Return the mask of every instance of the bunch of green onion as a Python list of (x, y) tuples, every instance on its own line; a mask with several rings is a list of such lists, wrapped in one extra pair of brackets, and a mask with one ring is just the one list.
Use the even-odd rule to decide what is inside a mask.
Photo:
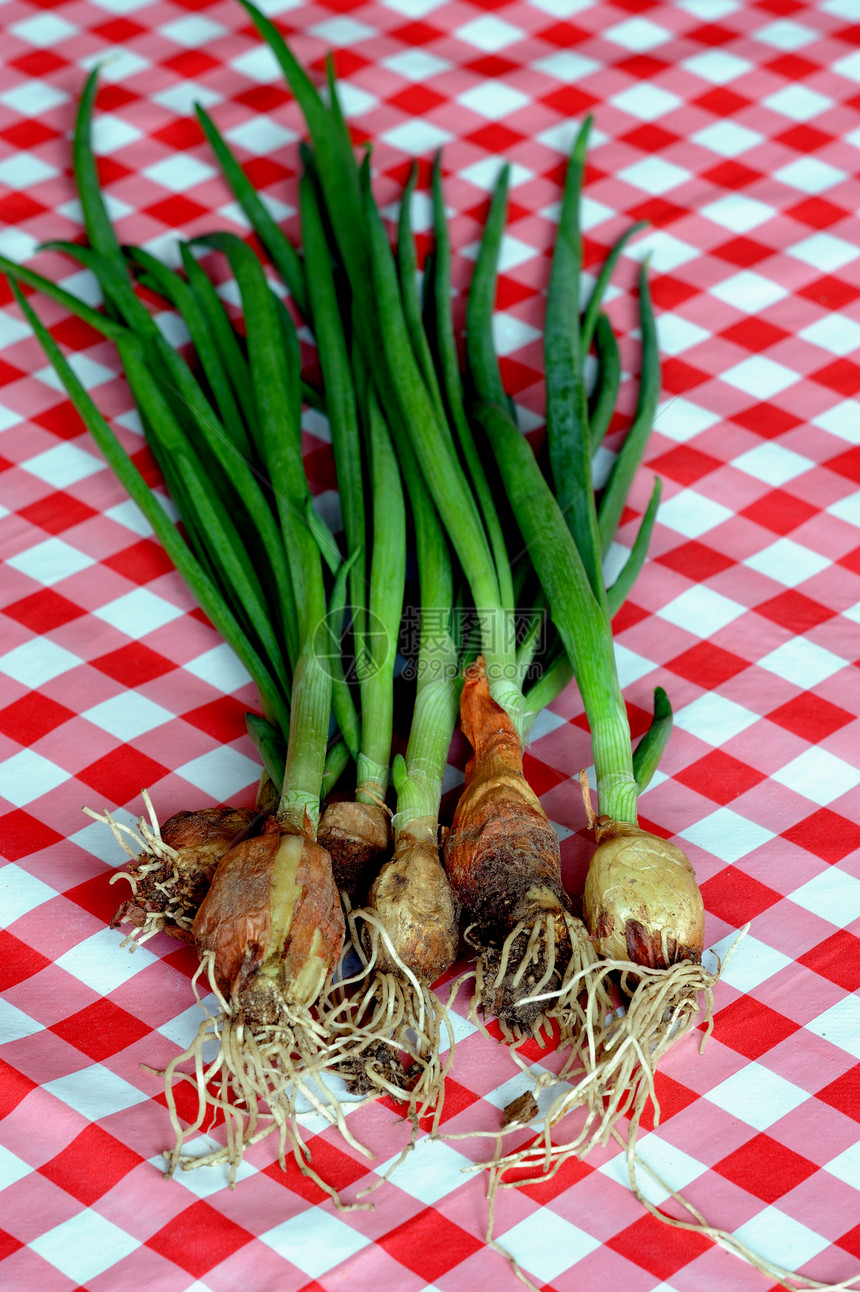
[[(687, 861), (637, 826), (636, 800), (653, 775), (671, 729), (671, 708), (658, 687), (653, 722), (634, 752), (612, 647), (611, 620), (642, 568), (660, 497), (657, 482), (625, 566), (608, 588), (602, 570), (655, 414), (659, 385), (656, 336), (644, 265), (639, 284), (642, 360), (638, 410), (597, 505), (591, 463), (611, 423), (620, 384), (618, 347), (603, 305), (610, 274), (634, 226), (610, 251), (586, 305), (579, 300), (583, 247), (578, 215), (589, 124), (578, 135), (569, 166), (546, 305), (547, 475), (518, 430), (491, 342), (496, 265), (504, 227), (507, 171), (496, 187), (468, 301), (466, 379), (456, 357), (441, 159), (432, 174), (435, 246), (420, 300), (406, 186), (395, 255), (371, 190), (368, 158), (357, 165), (332, 76), (326, 103), (270, 21), (247, 0), (240, 0), (285, 72), (311, 134), (301, 186), (303, 257), (277, 227), (210, 118), (199, 109), (200, 121), (227, 180), (318, 345), (324, 392), (303, 383), (296, 325), (251, 249), (235, 235), (216, 232), (194, 242), (227, 258), (241, 301), (246, 333), (240, 338), (191, 245), (181, 245), (182, 275), (139, 248), (122, 250), (105, 212), (89, 138), (97, 76), (87, 81), (75, 132), (75, 169), (89, 245), (54, 244), (96, 274), (106, 305), (101, 313), (34, 272), (1, 260), (26, 315), (91, 434), (218, 631), (230, 643), (257, 686), (264, 714), (248, 718), (270, 788), (271, 817), (257, 838), (222, 838), (222, 858), (192, 927), (220, 1009), (167, 1072), (168, 1087), (185, 1059), (194, 1060), (200, 1112), (192, 1130), (182, 1129), (170, 1098), (177, 1140), (169, 1165), (191, 1165), (181, 1147), (213, 1107), (228, 1121), (228, 1147), (202, 1160), (237, 1163), (244, 1147), (270, 1133), (309, 1171), (295, 1117), (298, 1091), (352, 1138), (322, 1076), (338, 1070), (361, 1092), (394, 1094), (414, 1117), (440, 1110), (446, 1070), (438, 1056), (446, 1012), (428, 988), (456, 959), (460, 903), (477, 957), (473, 1009), (496, 1014), (512, 1046), (556, 1023), (568, 1052), (543, 1139), (490, 1162), (496, 1184), (511, 1165), (546, 1172), (608, 1137), (622, 1113), (641, 1117), (658, 1057), (696, 1019), (699, 997), (715, 980), (701, 968), (701, 901)], [(522, 774), (522, 750), (538, 714), (576, 676), (591, 730), (599, 808), (585, 807), (598, 841), (586, 905), (589, 930), (575, 917), (562, 884), (556, 835)], [(115, 342), (151, 448), (182, 519), (184, 534), (170, 521), (23, 294), (22, 283), (52, 297)], [(421, 605), (444, 617), (442, 635), (422, 629), (412, 721), (405, 754), (391, 761), (397, 628), (403, 607), (408, 532), (416, 554)], [(342, 545), (314, 509), (300, 454), (303, 399), (328, 415), (343, 515)], [(453, 894), (440, 864), (438, 845), (443, 776), (462, 691), (464, 728), (476, 752), (445, 849)], [(668, 866), (683, 872), (689, 926), (654, 892), (633, 912), (608, 898)], [(128, 278), (132, 263), (143, 285), (169, 301), (186, 324), (199, 374), (168, 344)], [(354, 814), (320, 809), (351, 758), (356, 765)], [(548, 1132), (578, 1102), (587, 1105), (586, 1124), (573, 1142), (552, 1146)], [(339, 878), (358, 969), (338, 976), (344, 928), (334, 877)], [(609, 975), (620, 968), (630, 1005), (620, 1023), (612, 1018)], [(357, 687), (339, 659), (342, 628), (348, 617)], [(478, 626), (477, 642), (459, 636), (457, 611), (469, 607)], [(140, 836), (148, 863), (159, 849), (155, 814)], [(388, 851), (388, 777), (394, 785), (393, 856), (372, 876)], [(597, 383), (588, 391), (585, 356), (595, 346)], [(312, 872), (318, 887), (306, 914), (300, 904)], [(202, 1046), (218, 1039), (218, 1059), (203, 1066)], [(550, 613), (547, 645), (537, 650), (544, 608)], [(526, 607), (529, 621), (518, 639), (514, 619)], [(492, 456), (500, 479), (492, 480), (482, 464)]]

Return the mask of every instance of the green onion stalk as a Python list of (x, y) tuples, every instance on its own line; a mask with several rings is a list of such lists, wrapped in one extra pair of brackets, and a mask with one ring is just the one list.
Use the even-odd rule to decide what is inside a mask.
[[(354, 334), (396, 444), (408, 443), (466, 580), (481, 629), (481, 658), (488, 689), (487, 702), (513, 730), (516, 792), (537, 810), (539, 840), (530, 829), (518, 832), (512, 856), (517, 897), (509, 901), (510, 885), (498, 877), (499, 851), (494, 842), (502, 818), (485, 822), (487, 833), (468, 822), (456, 836), (481, 863), (472, 867), (472, 888), (495, 895), (495, 906), (478, 909), (457, 891), (477, 929), (473, 934), (482, 959), (485, 946), (493, 959), (482, 1004), (503, 1015), (510, 1032), (531, 1034), (543, 1025), (540, 1009), (521, 1017), (518, 1001), (538, 982), (563, 986), (591, 955), (588, 941), (577, 936), (575, 956), (571, 943), (572, 917), (562, 883), (557, 837), (522, 775), (522, 742), (535, 716), (524, 695), (514, 627), (513, 582), (504, 538), (479, 457), (464, 447), (465, 418), (451, 424), (444, 393), (426, 360), (379, 211), (374, 203), (366, 173), (358, 169), (333, 84), (328, 107), (274, 26), (249, 0), (240, 0), (258, 30), (273, 51), (303, 111), (309, 131), (322, 198), (339, 259), (350, 290)], [(442, 316), (451, 306), (446, 300), (437, 310)]]
[[(458, 947), (458, 908), (440, 863), (438, 841), (441, 785), (456, 717), (459, 679), (451, 626), (453, 584), (448, 547), (414, 460), (400, 454), (412, 511), (423, 613), (414, 719), (405, 756), (395, 759), (394, 855), (379, 870), (382, 852), (390, 852), (389, 811), (385, 803), (393, 727), (394, 669), (406, 574), (406, 511), (398, 457), (360, 347), (355, 343), (350, 294), (342, 283), (339, 294), (319, 203), (315, 159), (306, 149), (301, 204), (309, 309), (324, 378), (348, 557), (329, 607), (335, 618), (342, 613), (341, 594), (350, 588), (354, 661), (361, 709), (354, 711), (337, 649), (332, 654), (335, 712), (346, 739), (353, 742), (358, 775), (355, 802), (329, 804), (322, 824), (348, 914), (351, 943), (361, 962), (359, 973), (337, 983), (325, 1011), (325, 1027), (342, 1042), (340, 1070), (354, 1092), (390, 1095), (407, 1104), (414, 1128), (423, 1112), (440, 1114), (446, 1068), (440, 1058), (440, 1032), (448, 1014), (428, 988), (452, 963)], [(342, 625), (333, 624), (336, 647)], [(442, 619), (442, 635), (432, 626)]]
[(386, 803), (393, 730), (393, 692), (397, 637), (402, 612), (406, 542), (406, 518), (398, 467), (374, 389), (367, 381), (357, 349), (350, 357), (348, 321), (342, 321), (332, 260), (322, 219), (311, 162), (308, 157), (300, 192), (304, 254), (310, 316), (325, 386), (346, 546), (353, 654), (360, 704), (357, 714), (340, 658), (342, 621), (346, 608), (340, 605), (341, 585), (331, 615), (334, 710), (356, 764), (355, 800), (329, 803), (321, 827), (321, 840), (332, 855), (338, 887), (351, 905), (365, 898), (369, 882), (390, 850), (390, 813)]
[[(177, 1140), (167, 1169), (228, 1161), (233, 1179), (245, 1146), (276, 1132), (282, 1166), (288, 1145), (298, 1166), (339, 1202), (336, 1192), (311, 1169), (297, 1120), (297, 1100), (302, 1097), (319, 1109), (353, 1147), (365, 1152), (349, 1132), (339, 1099), (324, 1083), (323, 1074), (337, 1065), (338, 1047), (313, 1008), (328, 990), (344, 949), (344, 918), (329, 854), (316, 840), (332, 703), (332, 674), (320, 650), (320, 625), (326, 621), (327, 605), (319, 529), (308, 524), (310, 497), (301, 453), (301, 396), (298, 337), (268, 284), (256, 255), (234, 235), (215, 234), (202, 241), (226, 255), (237, 282), (245, 316), (248, 360), (259, 428), (257, 448), (273, 488), (296, 607), (298, 654), (293, 674), (291, 711), (284, 780), (277, 812), (260, 838), (238, 845), (222, 860), (193, 925), (202, 965), (219, 1000), (220, 1014), (205, 1018), (191, 1047), (169, 1065), (165, 1078)], [(228, 1132), (226, 1145), (200, 1159), (182, 1154), (185, 1140), (198, 1129), (210, 1106), (226, 1113)], [(190, 1128), (180, 1127), (172, 1096), (172, 1079), (179, 1063), (194, 1060), (199, 1114)], [(201, 1073), (203, 1046), (214, 1038), (220, 1043), (217, 1058)], [(261, 1129), (259, 1103), (268, 1109)]]
[[(497, 1157), (490, 1163), (496, 1183), (511, 1166), (531, 1168), (541, 1178), (568, 1155), (583, 1156), (595, 1142), (606, 1143), (620, 1116), (632, 1116), (632, 1137), (653, 1088), (654, 1069), (665, 1050), (696, 1024), (702, 994), (709, 1021), (716, 977), (701, 966), (705, 910), (691, 864), (680, 848), (638, 827), (637, 801), (656, 769), (672, 727), (671, 706), (658, 687), (652, 724), (634, 752), (614, 656), (610, 621), (642, 565), (659, 498), (657, 484), (624, 569), (610, 588), (605, 588), (602, 567), (654, 417), (659, 386), (656, 332), (644, 264), (639, 279), (642, 358), (639, 399), (634, 419), (597, 504), (590, 472), (595, 439), (584, 379), (584, 353), (600, 321), (599, 297), (609, 276), (605, 266), (584, 312), (579, 305), (578, 286), (581, 271), (580, 192), (589, 122), (577, 137), (568, 174), (548, 293), (545, 344), (548, 443), (551, 485), (504, 403), (473, 360), (474, 412), (494, 456), (523, 541), (543, 587), (558, 636), (572, 665), (590, 726), (599, 810), (593, 808), (585, 771), (580, 778), (587, 823), (598, 841), (586, 882), (584, 913), (592, 943), (603, 959), (598, 974), (583, 975), (588, 1046), (577, 1046), (570, 1014), (555, 1010), (571, 1052), (559, 1074), (544, 1081), (562, 1086), (546, 1116), (540, 1143)], [(494, 277), (500, 230), (504, 223), (505, 175), (501, 176), (474, 277)], [(573, 1140), (553, 1146), (549, 1130), (581, 1102), (589, 1109)], [(629, 1004), (622, 1018), (606, 1014), (604, 989), (617, 971)], [(554, 988), (533, 993), (537, 1002), (558, 999)]]
[[(282, 781), (290, 710), (291, 673), (295, 657), (295, 611), (283, 542), (257, 468), (236, 391), (247, 393), (246, 365), (211, 283), (184, 246), (188, 283), (139, 249), (132, 253), (148, 284), (170, 300), (188, 327), (205, 379), (205, 386), (167, 342), (130, 285), (126, 263), (101, 198), (91, 143), (91, 120), (98, 80), (95, 71), (88, 79), (79, 105), (74, 136), (74, 168), (90, 246), (55, 244), (92, 270), (101, 285), (107, 310), (104, 314), (30, 269), (0, 259), (0, 267), (17, 284), (34, 288), (60, 303), (116, 344), (149, 442), (183, 520), (184, 535), (176, 529), (26, 301), (21, 303), (78, 411), (122, 483), (141, 508), (196, 599), (245, 666), (257, 686), (265, 716), (249, 715), (249, 727), (264, 757), (263, 783)], [(236, 837), (260, 830), (263, 819), (249, 809), (214, 808), (180, 813), (161, 827), (148, 795), (143, 795), (147, 814), (133, 831), (106, 812), (97, 818), (108, 823), (133, 864), (116, 876), (131, 883), (132, 897), (120, 906), (113, 924), (131, 924), (130, 949), (162, 930), (190, 942), (194, 916), (220, 856)], [(345, 766), (346, 748), (339, 742), (330, 748), (326, 775), (331, 781)]]
[[(313, 1009), (338, 964), (344, 942), (344, 920), (328, 854), (315, 841), (321, 795), (344, 759), (330, 753), (331, 676), (318, 652), (318, 629), (327, 612), (319, 525), (309, 521), (310, 499), (301, 456), (299, 345), (293, 324), (269, 287), (258, 260), (241, 241), (226, 235), (209, 240), (231, 260), (246, 313), (246, 350), (230, 353), (205, 317), (214, 300), (195, 271), (168, 281), (167, 271), (139, 250), (134, 258), (178, 306), (200, 348), (209, 383), (205, 389), (164, 339), (134, 290), (99, 193), (89, 138), (96, 79), (92, 75), (83, 96), (75, 134), (75, 165), (90, 246), (64, 248), (97, 274), (108, 310), (103, 316), (28, 270), (3, 262), (23, 310), (76, 407), (119, 478), (142, 509), (199, 602), (242, 659), (260, 690), (264, 711), (256, 731), (272, 772), (282, 781), (276, 814), (254, 835), (230, 808), (219, 819), (182, 812), (161, 832), (147, 795), (150, 822), (141, 824), (146, 868), (172, 863), (181, 852), (210, 863), (208, 892), (195, 892), (196, 914), (187, 905), (182, 930), (195, 943), (221, 1009), (216, 1018), (207, 1013), (193, 1044), (164, 1073), (167, 1101), (176, 1136), (167, 1171), (227, 1160), (233, 1181), (245, 1145), (276, 1133), (282, 1164), (289, 1147), (298, 1165), (337, 1200), (335, 1192), (312, 1171), (296, 1120), (296, 1100), (304, 1096), (356, 1147), (338, 1103), (321, 1080), (338, 1055)], [(148, 437), (185, 523), (185, 536), (172, 524), (24, 296), (18, 282), (37, 287), (75, 310), (115, 341)], [(214, 1109), (226, 1118), (227, 1144), (201, 1158), (184, 1155), (184, 1144)], [(197, 1089), (198, 1111), (191, 1127), (181, 1127), (172, 1083), (185, 1059), (194, 1063), (194, 1076), (178, 1072)], [(249, 375), (240, 395), (224, 361), (227, 354)], [(104, 814), (122, 843), (135, 834)], [(203, 1047), (216, 1040), (217, 1057), (204, 1065)], [(278, 770), (280, 735), (287, 735), (283, 772)], [(260, 489), (264, 479), (275, 504)]]
[[(389, 1096), (406, 1105), (415, 1136), (420, 1118), (430, 1113), (435, 1130), (442, 1112), (445, 1076), (454, 1058), (454, 1035), (448, 1018), (453, 988), (446, 1006), (430, 989), (455, 961), (459, 940), (459, 906), (442, 867), (439, 849), (439, 813), (447, 758), (456, 721), (461, 684), (454, 606), (452, 565), (445, 536), (408, 445), (401, 445), (401, 460), (412, 510), (421, 608), (414, 707), (405, 755), (396, 755), (393, 770), (397, 809), (393, 819), (394, 850), (371, 886), (367, 904), (348, 916), (353, 945), (361, 960), (360, 970), (335, 988), (327, 1022), (333, 1033), (354, 1039), (342, 1071), (354, 1090)], [(447, 1031), (448, 1059), (443, 1061), (442, 1030)]]

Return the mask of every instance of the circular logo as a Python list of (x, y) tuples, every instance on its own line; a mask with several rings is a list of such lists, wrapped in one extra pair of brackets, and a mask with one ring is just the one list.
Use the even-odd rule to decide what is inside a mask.
[(341, 610), (329, 611), (316, 627), (313, 641), (314, 653), (321, 666), (328, 669), (333, 676), (342, 672), (348, 683), (359, 683), (373, 676), (389, 663), (396, 646), (383, 621), (367, 608), (363, 608), (356, 614), (352, 607), (348, 606)]

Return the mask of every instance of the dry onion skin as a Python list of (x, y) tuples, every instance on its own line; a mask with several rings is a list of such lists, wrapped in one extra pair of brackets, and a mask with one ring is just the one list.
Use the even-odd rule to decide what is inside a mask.
[(338, 801), (327, 804), (320, 822), (317, 841), (330, 853), (336, 885), (354, 907), (365, 899), (370, 883), (391, 851), (390, 813), (384, 803), (368, 803), (355, 800)]
[(684, 852), (670, 842), (629, 823), (600, 819), (593, 824), (597, 846), (590, 863), (583, 894), (585, 919), (595, 945), (603, 958), (634, 963), (653, 968), (665, 968), (684, 960), (699, 962), (704, 948), (704, 905), (692, 865)]
[[(360, 959), (362, 968), (351, 978), (337, 984), (328, 999), (324, 1022), (332, 1035), (343, 1039), (345, 1057), (339, 1068), (354, 1092), (389, 1096), (403, 1105), (413, 1126), (412, 1145), (421, 1118), (432, 1116), (431, 1134), (437, 1129), (444, 1102), (445, 1078), (453, 1062), (455, 1038), (449, 1017), (450, 1006), (460, 980), (453, 985), (446, 1005), (430, 988), (456, 960), (459, 943), (459, 907), (440, 861), (435, 816), (412, 821), (400, 830), (395, 816), (396, 848), (372, 885), (366, 906), (347, 915), (353, 946)], [(448, 1060), (442, 1060), (442, 1031), (447, 1035)]]
[(112, 877), (110, 883), (125, 879), (131, 886), (133, 895), (120, 905), (111, 922), (111, 929), (127, 924), (132, 926), (122, 944), (133, 950), (161, 931), (185, 943), (193, 943), (193, 922), (220, 859), (240, 839), (262, 827), (264, 818), (254, 809), (241, 809), (224, 806), (176, 813), (160, 826), (148, 792), (144, 790), (142, 796), (149, 817), (139, 819), (136, 830), (120, 822), (108, 811), (99, 814), (88, 808), (83, 810), (94, 819), (108, 825), (122, 848), (132, 859), (132, 864)]
[[(223, 857), (193, 925), (202, 965), (221, 1007), (216, 1017), (207, 1013), (190, 1048), (170, 1062), (164, 1074), (168, 1106), (176, 1136), (175, 1148), (167, 1155), (167, 1173), (222, 1163), (229, 1165), (231, 1187), (246, 1146), (276, 1133), (280, 1165), (285, 1168), (288, 1147), (298, 1167), (342, 1207), (336, 1191), (313, 1170), (297, 1119), (297, 1102), (303, 1099), (337, 1128), (352, 1146), (368, 1154), (349, 1132), (341, 1103), (321, 1077), (336, 1066), (340, 1054), (313, 1009), (338, 964), (344, 943), (344, 918), (328, 855), (314, 840), (309, 821), (304, 831), (283, 821), (271, 820), (262, 836), (242, 842)], [(227, 1143), (200, 1158), (182, 1153), (186, 1140), (203, 1126), (208, 1114), (222, 1112), (227, 1126)], [(183, 1129), (177, 1114), (173, 1082), (178, 1078), (192, 1083), (198, 1098), (197, 1117)], [(212, 1062), (203, 1062), (203, 1047), (214, 1039), (219, 1048)], [(179, 1066), (192, 1060), (194, 1073), (183, 1072)]]
[[(447, 758), (458, 713), (458, 650), (450, 631), (453, 585), (452, 567), (443, 532), (415, 463), (405, 456), (400, 465), (413, 509), (417, 566), (422, 604), (433, 607), (433, 614), (421, 617), (415, 698), (406, 752), (394, 758), (393, 775), (398, 810), (391, 821), (395, 849), (372, 883), (365, 906), (348, 914), (352, 943), (362, 966), (350, 981), (338, 985), (328, 1025), (339, 1035), (352, 1036), (351, 1056), (341, 1069), (356, 1090), (388, 1095), (403, 1105), (412, 1126), (411, 1148), (422, 1116), (432, 1116), (431, 1132), (435, 1131), (442, 1113), (446, 1074), (454, 1059), (454, 1035), (448, 1013), (457, 987), (451, 986), (447, 1005), (430, 988), (453, 963), (459, 950), (459, 905), (441, 863), (439, 851), (439, 812)], [(415, 288), (409, 253), (412, 240), (407, 218), (401, 221), (401, 265), (405, 292)], [(447, 1033), (448, 1059), (442, 1058), (442, 1039)]]
[[(535, 794), (522, 773), (522, 744), (510, 718), (490, 696), (483, 657), (466, 671), (461, 701), (461, 726), (474, 751), (466, 770), (466, 782), (445, 845), (445, 866), (452, 885), (472, 922), (471, 940), (478, 950), (475, 1005), (498, 1018), (507, 1039), (540, 1036), (547, 1017), (541, 997), (554, 999), (553, 1014), (561, 1014), (565, 1000), (575, 1008), (590, 969), (597, 969), (598, 957), (581, 922), (573, 915), (562, 883), (558, 839)], [(603, 1003), (606, 1010), (611, 1004), (607, 995)]]

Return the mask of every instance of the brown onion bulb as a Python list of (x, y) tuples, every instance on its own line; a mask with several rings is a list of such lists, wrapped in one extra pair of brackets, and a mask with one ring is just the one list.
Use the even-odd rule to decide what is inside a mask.
[[(392, 859), (385, 864), (371, 887), (369, 905), (376, 910), (398, 957), (422, 982), (432, 983), (449, 967), (456, 957), (459, 939), (459, 905), (440, 861), (435, 818), (419, 818), (400, 833)], [(378, 962), (384, 971), (397, 971), (399, 967), (381, 942), (377, 952)]]
[(634, 825), (601, 821), (597, 826), (598, 846), (592, 858), (585, 883), (584, 914), (591, 937), (600, 954), (609, 959), (626, 960), (653, 968), (662, 968), (683, 960), (700, 961), (704, 945), (704, 905), (691, 863), (680, 848)]

